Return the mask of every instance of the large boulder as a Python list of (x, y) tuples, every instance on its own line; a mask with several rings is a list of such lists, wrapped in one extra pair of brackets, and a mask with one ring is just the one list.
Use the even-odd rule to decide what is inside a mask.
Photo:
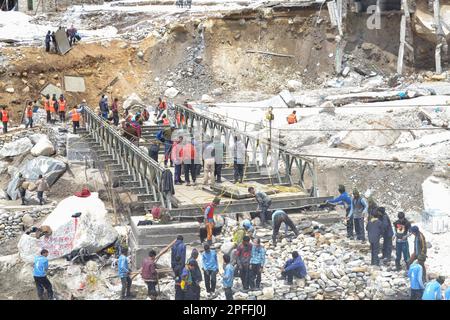
[[(107, 218), (107, 211), (104, 204), (98, 197), (98, 193), (92, 193), (89, 197), (84, 198), (73, 196), (63, 199), (48, 217), (44, 220), (42, 224), (50, 227), (52, 231), (51, 237), (41, 237), (39, 240), (32, 236), (24, 234), (19, 241), (18, 246), (19, 252), (21, 259), (27, 262), (32, 262), (34, 258), (43, 247), (48, 250), (50, 260), (62, 257), (70, 253), (74, 250), (78, 250), (84, 248), (91, 252), (96, 252), (112, 244), (117, 238), (117, 233)], [(79, 212), (82, 214), (77, 218), (73, 218), (72, 215)]]
[(164, 93), (164, 97), (165, 96), (172, 99), (176, 97), (177, 96), (179, 92), (180, 91), (173, 87), (169, 87), (171, 88), (166, 89)]
[(450, 217), (450, 178), (437, 177), (433, 176), (430, 176), (422, 183), (423, 201), (425, 211), (432, 212), (449, 215)]
[(13, 157), (26, 153), (34, 146), (29, 138), (25, 137), (26, 138), (21, 138), (11, 142), (4, 144), (2, 148), (0, 150), (0, 159), (2, 159), (8, 157)]
[(284, 90), (279, 93), (279, 96), (283, 101), (289, 108), (294, 108), (296, 104), (295, 98), (292, 95), (288, 90)]
[(301, 82), (300, 82), (296, 80), (289, 80), (287, 83), (287, 87), (290, 92), (294, 92), (300, 90), (302, 85)]
[(19, 197), (19, 193), (17, 189), (18, 177), (19, 173), (22, 173), (24, 177), (27, 181), (36, 181), (41, 173), (51, 187), (57, 180), (66, 170), (66, 164), (62, 161), (48, 157), (40, 156), (33, 159), (29, 160), (20, 166), (9, 183), (7, 189), (7, 194), (12, 198), (10, 199), (15, 200)]
[(128, 110), (129, 109), (134, 106), (145, 106), (145, 105), (142, 100), (136, 93), (132, 93), (124, 102), (123, 104), (123, 108)]
[(52, 142), (45, 137), (43, 137), (37, 142), (31, 150), (31, 154), (34, 156), (50, 156), (54, 154), (55, 154), (55, 149)]

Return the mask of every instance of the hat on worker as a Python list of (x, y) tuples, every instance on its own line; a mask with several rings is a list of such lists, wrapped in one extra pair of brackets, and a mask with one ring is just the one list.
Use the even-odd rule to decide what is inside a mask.
[(411, 232), (414, 233), (420, 232), (419, 231), (419, 227), (417, 226), (412, 226), (411, 228)]
[(90, 192), (87, 188), (83, 188), (81, 192), (77, 192), (76, 191), (75, 196), (79, 197), (83, 197), (84, 198), (88, 197), (92, 194)]

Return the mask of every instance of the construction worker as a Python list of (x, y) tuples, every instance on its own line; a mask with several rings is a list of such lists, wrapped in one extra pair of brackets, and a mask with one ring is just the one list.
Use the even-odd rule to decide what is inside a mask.
[(148, 150), (150, 158), (152, 158), (154, 161), (159, 162), (158, 158), (159, 154), (160, 148), (161, 143), (157, 140), (152, 140)]
[(52, 287), (52, 285), (47, 277), (48, 265), (48, 253), (49, 253), (47, 249), (42, 249), (39, 256), (35, 256), (34, 262), (33, 275), (37, 290), (38, 296), (40, 300), (44, 300), (44, 288), (47, 292), (48, 300), (53, 300), (54, 298)]
[(251, 290), (256, 288), (259, 291), (261, 284), (261, 276), (262, 272), (265, 262), (265, 256), (266, 252), (264, 248), (261, 244), (260, 238), (254, 239), (251, 256), (250, 263), (250, 277), (249, 286)]
[(366, 200), (360, 196), (359, 190), (355, 189), (353, 191), (353, 196), (352, 203), (349, 215), (350, 219), (347, 221), (353, 226), (354, 224), (357, 239), (362, 241), (364, 244), (365, 240), (364, 219), (368, 212), (368, 205)]
[(244, 236), (242, 243), (238, 247), (235, 254), (236, 258), (237, 266), (242, 283), (244, 291), (248, 291), (250, 284), (250, 261), (252, 253), (252, 245), (248, 236)]
[(224, 268), (224, 273), (222, 277), (223, 281), (223, 286), (226, 300), (233, 300), (233, 294), (232, 290), (234, 278), (234, 268), (232, 264), (230, 263), (231, 259), (229, 255), (225, 254), (224, 256), (223, 254)]
[(214, 176), (213, 176), (215, 164), (215, 150), (214, 143), (211, 141), (206, 144), (206, 146), (203, 151), (204, 167), (204, 174), (203, 185), (208, 185), (211, 179), (211, 184), (213, 184), (214, 180)]
[(45, 42), (44, 40), (45, 44), (46, 52), (50, 52), (51, 35), (51, 31), (48, 31), (45, 37)]
[(243, 142), (236, 136), (234, 138), (234, 145), (232, 149), (232, 155), (234, 162), (234, 181), (235, 185), (238, 181), (241, 183), (243, 182), (244, 173), (244, 169), (246, 154), (246, 148)]
[(298, 122), (297, 120), (296, 111), (294, 110), (287, 118), (288, 125), (289, 124), (293, 124)]
[(383, 237), (382, 258), (384, 261), (384, 263), (389, 263), (391, 259), (392, 255), (392, 239), (394, 234), (393, 231), (391, 222), (389, 217), (386, 213), (384, 207), (379, 207), (377, 211), (378, 211), (378, 215), (380, 220), (381, 220), (383, 228), (382, 239)]
[[(198, 250), (194, 248), (191, 253), (191, 255), (188, 261), (188, 263), (192, 261), (194, 262), (194, 266), (192, 274), (194, 282), (194, 284), (192, 288), (193, 289), (192, 294), (193, 292), (195, 300), (200, 300), (200, 282), (203, 281), (202, 274), (197, 260), (199, 256), (199, 254)], [(186, 297), (186, 300), (189, 300), (188, 297)]]
[(196, 260), (191, 259), (183, 270), (181, 276), (181, 289), (183, 290), (184, 300), (200, 300), (200, 287), (199, 283), (200, 281), (197, 275), (196, 269), (198, 268), (198, 264)]
[(347, 238), (353, 238), (353, 225), (348, 222), (350, 218), (349, 217), (350, 210), (351, 208), (351, 204), (352, 200), (349, 194), (347, 193), (344, 185), (339, 185), (338, 187), (338, 191), (340, 195), (331, 200), (327, 200), (326, 203), (335, 204), (342, 204), (346, 210), (347, 233)]
[(42, 174), (40, 174), (35, 184), (37, 188), (37, 197), (39, 200), (40, 205), (43, 205), (44, 199), (43, 200), (43, 195), (44, 191), (48, 191), (49, 190), (49, 186), (47, 182), (43, 177)]
[(370, 245), (371, 253), (371, 265), (379, 266), (379, 259), (378, 254), (380, 250), (380, 242), (381, 236), (383, 232), (383, 226), (382, 222), (379, 218), (377, 211), (374, 215), (368, 217), (368, 222), (366, 228)]
[(155, 262), (156, 253), (153, 249), (149, 251), (149, 256), (145, 258), (142, 264), (142, 268), (141, 273), (142, 278), (148, 287), (148, 295), (150, 299), (155, 300), (158, 294), (156, 287), (158, 283), (158, 273), (156, 269), (156, 260)]
[(177, 266), (178, 268), (180, 263), (183, 267), (186, 260), (186, 246), (184, 243), (184, 239), (182, 235), (178, 235), (175, 243), (171, 249), (171, 267), (174, 271), (174, 273)]
[(32, 234), (30, 233), (35, 233), (35, 237), (36, 239), (40, 239), (43, 236), (47, 238), (51, 236), (52, 232), (51, 228), (49, 226), (43, 225), (39, 227), (32, 226), (34, 227), (29, 228), (25, 233), (28, 235)]
[(410, 267), (408, 273), (408, 277), (410, 280), (411, 292), (410, 299), (413, 300), (421, 300), (425, 287), (424, 288), (423, 277), (423, 269), (421, 265), (418, 260), (413, 263)]
[(422, 298), (422, 300), (442, 300), (442, 297), (441, 286), (445, 281), (445, 277), (439, 275), (436, 279), (428, 283), (427, 284), (424, 291)]
[(292, 259), (289, 259), (285, 264), (283, 268), (281, 273), (285, 280), (287, 285), (293, 285), (293, 278), (296, 277), (302, 279), (300, 278), (305, 278), (307, 274), (306, 268), (304, 262), (301, 257), (297, 251), (293, 251), (292, 254)]
[(121, 299), (131, 298), (131, 290), (132, 280), (130, 276), (130, 269), (128, 263), (128, 258), (127, 256), (128, 252), (127, 248), (122, 248), (122, 251), (120, 257), (119, 255), (118, 264), (118, 273), (119, 277), (121, 280), (122, 287), (121, 292)]
[(254, 187), (248, 187), (248, 192), (255, 197), (258, 204), (258, 209), (256, 210), (260, 211), (260, 215), (261, 225), (263, 227), (265, 227), (266, 222), (266, 218), (267, 212), (272, 203), (272, 201), (267, 195), (267, 194), (261, 191), (256, 192)]
[(242, 221), (242, 224), (241, 224), (244, 229), (246, 234), (251, 238), (254, 238), (256, 234), (256, 231), (251, 221), (247, 219), (246, 219)]
[(54, 123), (54, 122), (56, 118), (56, 109), (55, 109), (57, 101), (56, 96), (57, 95), (53, 95), (53, 96), (49, 101), (49, 105), (50, 119), (50, 123)]
[(87, 103), (85, 99), (83, 99), (79, 106), (78, 110), (80, 114), (80, 125), (81, 127), (85, 127), (85, 108), (87, 107)]
[(24, 186), (24, 185), (26, 181), (27, 180), (23, 177), (22, 173), (19, 173), (18, 178), (19, 179), (17, 185), (17, 190), (18, 190), (22, 201), (22, 205), (26, 205), (25, 194), (26, 196), (26, 189)]
[(159, 100), (158, 103), (158, 113), (157, 118), (161, 117), (161, 116), (167, 108), (167, 104), (166, 101), (165, 101), (160, 97), (157, 99)]
[(119, 100), (118, 98), (114, 98), (114, 100), (111, 106), (111, 108), (113, 120), (114, 125), (117, 126), (119, 125), (119, 106), (118, 102)]
[(403, 254), (404, 262), (407, 264), (410, 258), (408, 238), (410, 229), (412, 224), (405, 218), (405, 214), (402, 212), (398, 212), (398, 219), (393, 224), (395, 232), (396, 244), (396, 259), (395, 261), (397, 270), (398, 272), (401, 268), (400, 262)]
[(3, 105), (1, 113), (2, 113), (3, 132), (4, 134), (7, 133), (9, 118), (9, 113), (6, 106), (4, 106)]
[(108, 102), (108, 98), (107, 96), (103, 94), (99, 102), (99, 106), (101, 113), (102, 118), (107, 119), (108, 117), (109, 109)]
[(415, 236), (414, 243), (414, 251), (409, 260), (407, 263), (407, 267), (409, 270), (409, 267), (414, 261), (420, 257), (421, 257), (421, 264), (423, 268), (423, 282), (426, 282), (426, 272), (425, 263), (427, 256), (427, 249), (426, 240), (423, 234), (419, 230), (418, 226), (412, 226), (411, 229), (411, 233)]
[(212, 240), (213, 232), (215, 224), (214, 215), (214, 211), (217, 206), (220, 202), (220, 198), (215, 197), (212, 202), (205, 207), (204, 214), (205, 227), (207, 232), (207, 242), (210, 246), (212, 244)]
[(299, 233), (293, 222), (288, 216), (285, 211), (281, 210), (276, 210), (276, 211), (272, 213), (272, 225), (273, 229), (272, 234), (272, 238), (273, 246), (275, 247), (277, 243), (277, 238), (279, 229), (281, 225), (281, 223), (285, 223), (286, 227), (286, 235), (287, 233), (287, 227), (290, 227), (293, 232), (294, 232), (297, 237)]
[(217, 255), (215, 250), (211, 250), (209, 245), (205, 243), (204, 247), (204, 251), (202, 255), (202, 263), (206, 290), (209, 297), (214, 296), (216, 285), (216, 278), (218, 270), (218, 264)]
[(25, 112), (27, 121), (26, 122), (25, 128), (29, 128), (28, 127), (32, 128), (33, 126), (33, 102), (31, 101), (30, 100), (27, 104), (26, 110)]
[(196, 151), (192, 141), (187, 140), (189, 141), (185, 141), (183, 148), (183, 155), (184, 171), (186, 186), (191, 186), (189, 175), (190, 172), (192, 179), (193, 182), (192, 185), (195, 186), (196, 184), (196, 174), (195, 165)]
[(67, 103), (63, 95), (63, 94), (60, 95), (59, 104), (59, 117), (61, 122), (65, 122), (66, 121), (65, 119), (66, 109)]
[(222, 167), (224, 163), (225, 165), (224, 159), (224, 155), (226, 151), (226, 149), (225, 145), (221, 140), (221, 139), (220, 135), (216, 135), (218, 136), (213, 137), (214, 151), (214, 175), (216, 183), (222, 183), (221, 177)]
[(71, 112), (69, 112), (69, 117), (70, 115), (72, 120), (73, 126), (73, 134), (76, 134), (76, 129), (81, 127), (80, 126), (79, 121), (80, 123), (80, 114), (77, 109), (77, 106), (73, 106), (73, 108)]
[(181, 135), (177, 140), (173, 142), (173, 144), (171, 154), (171, 159), (173, 162), (175, 167), (174, 174), (174, 181), (175, 185), (180, 185), (185, 181), (182, 181), (181, 176), (182, 167), (183, 161), (183, 138)]
[(169, 126), (170, 125), (170, 121), (169, 120), (165, 114), (163, 114), (161, 119), (156, 121), (156, 124), (165, 126)]
[(44, 110), (45, 108), (46, 114), (46, 119), (47, 123), (51, 123), (51, 119), (50, 104), (50, 96), (48, 93), (43, 100)]
[(170, 158), (170, 166), (173, 167), (173, 161), (171, 157), (171, 151), (173, 142), (172, 139), (172, 135), (173, 133), (176, 129), (175, 125), (172, 125), (168, 128), (166, 128), (158, 132), (156, 136), (157, 139), (164, 143), (165, 148), (164, 159), (164, 165), (167, 169), (168, 162)]

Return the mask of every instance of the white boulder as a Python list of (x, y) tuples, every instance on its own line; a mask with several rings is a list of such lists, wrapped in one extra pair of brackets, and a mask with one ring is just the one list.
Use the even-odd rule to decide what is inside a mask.
[(31, 150), (31, 154), (34, 156), (50, 156), (54, 154), (55, 154), (55, 149), (51, 141), (46, 138), (41, 138), (34, 146)]
[[(85, 248), (90, 252), (96, 252), (106, 247), (115, 241), (118, 234), (111, 224), (107, 219), (105, 205), (98, 197), (98, 193), (92, 193), (89, 197), (84, 198), (73, 196), (67, 198), (61, 201), (51, 214), (43, 221), (42, 225), (49, 226), (52, 230), (52, 235), (49, 237), (41, 237), (40, 239), (24, 234), (20, 240), (18, 246), (21, 259), (27, 262), (32, 262), (34, 258), (43, 247), (48, 250), (50, 260), (62, 257), (70, 253), (74, 250)], [(77, 218), (73, 218), (72, 215), (81, 211), (81, 215)]]
[(201, 101), (205, 103), (210, 103), (214, 102), (214, 98), (213, 98), (210, 96), (206, 94), (203, 94), (201, 98)]
[(292, 95), (288, 90), (282, 90), (279, 94), (280, 97), (286, 105), (290, 108), (294, 108), (296, 103), (295, 99)]
[(234, 246), (234, 243), (232, 242), (225, 242), (225, 243), (221, 245), (220, 249), (223, 254), (227, 254), (230, 255), (232, 250), (233, 250)]
[(178, 94), (179, 92), (180, 91), (173, 87), (169, 87), (171, 88), (166, 89), (164, 93), (164, 97), (165, 96), (169, 98), (175, 98)]
[(14, 157), (25, 153), (29, 151), (33, 146), (33, 145), (30, 139), (26, 137), (25, 137), (14, 141), (4, 144), (1, 150), (0, 151), (0, 159), (2, 159), (8, 157)]
[(167, 88), (168, 86), (169, 88), (174, 86), (174, 85), (173, 81), (167, 81), (166, 84)]
[(136, 93), (132, 93), (124, 102), (123, 104), (123, 108), (127, 110), (136, 105), (143, 106), (144, 106), (144, 104), (142, 100)]
[(300, 82), (296, 80), (290, 80), (287, 82), (287, 86), (288, 90), (292, 92), (300, 90), (302, 85), (301, 82)]
[(274, 291), (273, 287), (266, 287), (264, 288), (263, 289), (263, 294), (261, 298), (264, 300), (269, 300), (274, 298)]

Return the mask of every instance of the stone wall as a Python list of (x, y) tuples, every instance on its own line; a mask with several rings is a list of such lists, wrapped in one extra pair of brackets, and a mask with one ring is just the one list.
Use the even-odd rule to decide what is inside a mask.
[[(37, 0), (18, 0), (18, 7), (19, 11), (29, 14), (34, 14), (37, 8), (37, 13), (51, 12), (62, 11), (68, 7), (72, 5), (93, 4), (100, 5), (104, 3), (104, 0), (40, 0), (42, 1)], [(30, 1), (32, 1), (32, 7), (29, 9), (28, 5)]]

